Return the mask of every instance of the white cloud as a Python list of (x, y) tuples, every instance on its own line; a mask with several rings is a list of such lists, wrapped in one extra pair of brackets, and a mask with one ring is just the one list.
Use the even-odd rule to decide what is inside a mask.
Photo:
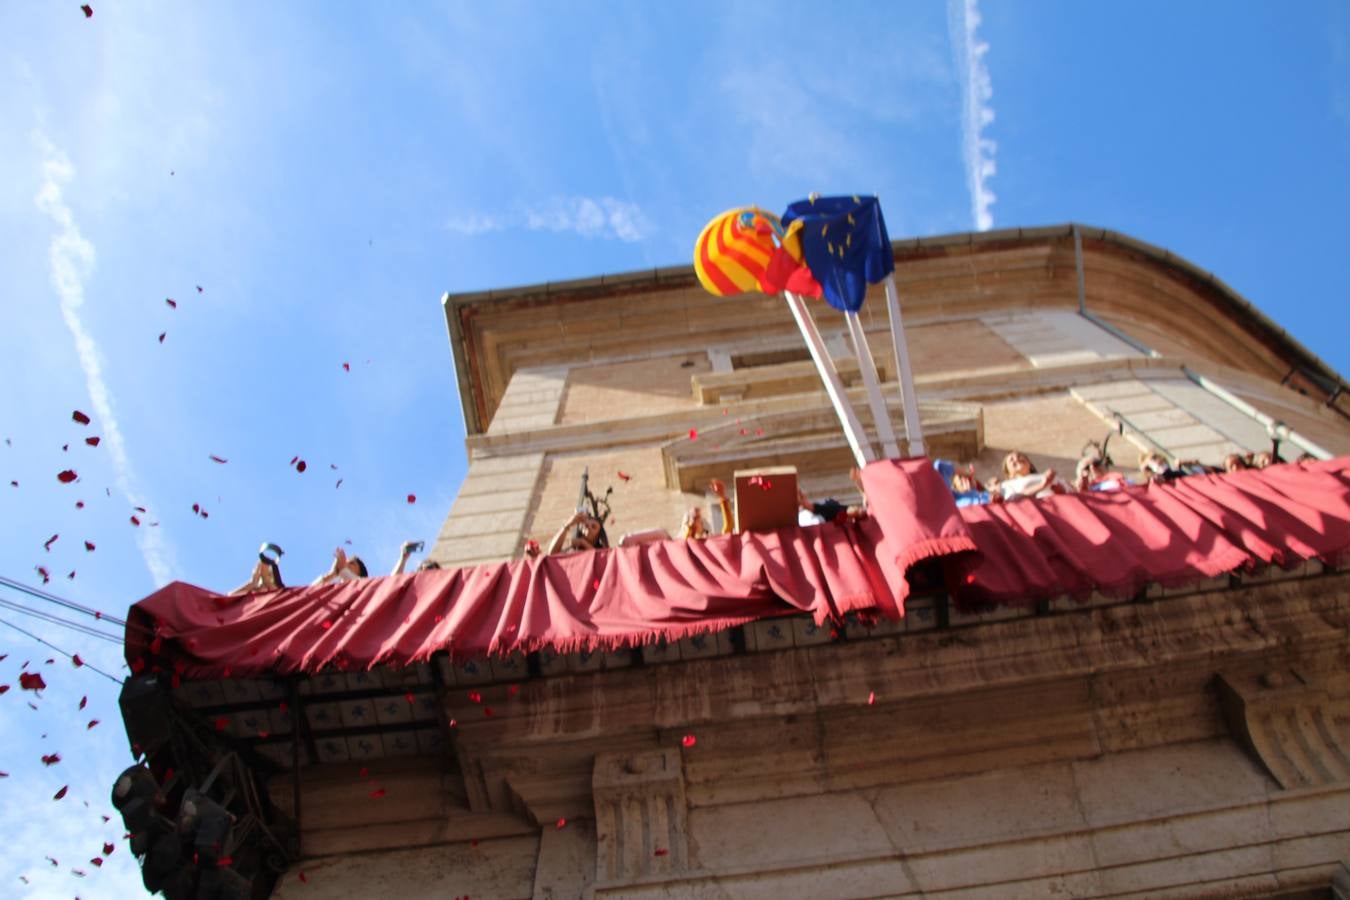
[(987, 183), (996, 171), (995, 156), (997, 145), (992, 139), (984, 137), (984, 128), (994, 121), (995, 115), (992, 106), (992, 83), (984, 58), (990, 46), (980, 40), (977, 33), (981, 18), (977, 8), (977, 0), (948, 0), (948, 23), (955, 65), (962, 88), (962, 117), (963, 157), (971, 201), (972, 215), (977, 230), (984, 231), (993, 227), (992, 206), (997, 199)]
[[(51, 219), (57, 230), (49, 246), (50, 278), (59, 300), (62, 317), (73, 338), (94, 413), (102, 426), (104, 444), (112, 461), (116, 486), (131, 506), (147, 506), (138, 489), (121, 430), (114, 411), (114, 399), (103, 375), (101, 354), (95, 341), (85, 329), (80, 313), (85, 300), (85, 283), (96, 262), (95, 248), (81, 233), (63, 196), (63, 188), (74, 178), (74, 170), (66, 155), (53, 145), (45, 135), (39, 132), (33, 138), (44, 156), (42, 185), (34, 199), (38, 210)], [(155, 582), (161, 586), (172, 580), (169, 552), (157, 528), (139, 529), (137, 540), (143, 558)]]
[(648, 219), (637, 205), (608, 196), (596, 197), (558, 197), (541, 204), (523, 207), (513, 214), (501, 215), (469, 214), (452, 218), (446, 222), (445, 228), (459, 234), (470, 236), (516, 228), (523, 228), (531, 231), (570, 232), (586, 238), (613, 239), (631, 243), (643, 240), (652, 230)]

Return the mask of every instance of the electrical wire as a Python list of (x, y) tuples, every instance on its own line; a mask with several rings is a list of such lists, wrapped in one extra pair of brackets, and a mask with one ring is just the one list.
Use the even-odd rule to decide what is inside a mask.
[(88, 615), (99, 621), (106, 621), (116, 626), (137, 630), (147, 635), (153, 636), (153, 629), (134, 623), (130, 624), (124, 619), (109, 615), (97, 610), (72, 601), (50, 592), (28, 585), (0, 574), (0, 585), (73, 611)]
[[(34, 634), (0, 617), (0, 625), (4, 625), (73, 660), (74, 655)], [(81, 659), (82, 666), (91, 670), (103, 676), (119, 686), (124, 681), (115, 677), (95, 666)]]
[(0, 608), (11, 610), (72, 631), (120, 645), (123, 641), (118, 636), (40, 611), (22, 605), (5, 599), (0, 599)]

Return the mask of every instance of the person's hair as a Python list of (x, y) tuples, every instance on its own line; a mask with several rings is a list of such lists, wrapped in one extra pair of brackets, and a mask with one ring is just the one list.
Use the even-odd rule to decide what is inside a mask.
[(439, 570), (443, 567), (436, 561), (431, 559), (424, 559), (418, 567), (418, 571)]
[(363, 578), (368, 577), (368, 570), (366, 566), (359, 556), (352, 556), (348, 558), (348, 565), (354, 565), (358, 573), (359, 577)]
[(285, 585), (282, 579), (278, 562), (269, 558), (262, 558), (269, 570), (273, 581), (277, 589), (284, 589)]
[(1038, 474), (1037, 467), (1026, 454), (1018, 450), (1010, 450), (1005, 456), (1002, 463), (1001, 470), (1003, 478), (1007, 478), (1012, 477), (1009, 472), (1008, 465), (1009, 460), (1015, 455), (1026, 457), (1029, 465), (1031, 474)]

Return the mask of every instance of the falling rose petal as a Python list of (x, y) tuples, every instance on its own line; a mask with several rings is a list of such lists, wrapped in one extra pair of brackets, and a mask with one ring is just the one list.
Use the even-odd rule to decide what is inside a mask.
[[(101, 818), (105, 824), (111, 821), (111, 817), (107, 815), (101, 815)], [(110, 850), (106, 850), (105, 855), (112, 852)], [(110, 846), (105, 844), (105, 847)]]
[(87, 19), (93, 17), (93, 10), (91, 6), (87, 4), (80, 7)]
[(146, 508), (142, 506), (135, 506), (134, 509), (136, 511), (143, 514), (147, 512)]
[(15, 488), (19, 487), (19, 482), (16, 480), (11, 480), (10, 485)]
[(555, 824), (556, 829), (560, 830), (566, 827), (567, 821), (565, 817), (560, 817)]
[(763, 428), (755, 428), (755, 436), (763, 436), (764, 432)]
[(85, 505), (82, 500), (77, 500), (75, 504), (75, 509), (83, 509)]
[(92, 436), (85, 439), (85, 443), (89, 446), (93, 447), (97, 447), (101, 443), (101, 439), (97, 436)]
[(299, 458), (298, 456), (293, 456), (293, 457), (288, 464), (293, 466), (298, 462)]
[(698, 433), (696, 428), (690, 428), (688, 434), (689, 440), (693, 441), (698, 439)]
[(35, 673), (21, 672), (19, 677), (20, 687), (24, 690), (39, 691), (44, 690), (48, 687), (40, 673)]
[(494, 715), (494, 711), (491, 707), (485, 706), (484, 709), (484, 713), (485, 717), (491, 717)]
[(78, 709), (81, 710), (85, 709), (87, 705), (87, 696), (82, 696), (82, 697), (78, 705)]
[(620, 479), (625, 482), (629, 482), (632, 476), (631, 475), (620, 470), (616, 473)]
[(83, 878), (87, 877), (87, 873), (82, 870), (72, 868), (71, 873), (77, 877)]
[(134, 515), (132, 515), (129, 520), (131, 525), (138, 527), (141, 523), (138, 517)]
[(867, 705), (871, 706), (875, 705), (876, 699), (875, 692), (869, 692), (867, 700)]
[(229, 720), (226, 716), (219, 716), (214, 721), (214, 727), (217, 732), (223, 732), (228, 728)]
[(470, 840), (471, 847), (476, 848), (479, 844), (479, 839), (475, 838)]
[(95, 720), (90, 720), (86, 727), (86, 731), (92, 729), (100, 724), (100, 720), (94, 719)]
[(508, 697), (512, 697), (517, 695), (519, 693), (520, 689), (519, 685), (508, 685), (507, 692)]
[(405, 700), (411, 705), (415, 703), (415, 695), (411, 692), (407, 692), (404, 696)]
[(387, 796), (387, 790), (382, 787), (381, 788), (377, 788), (371, 791), (369, 796), (373, 799), (381, 799)]
[(165, 303), (172, 309), (176, 309), (178, 304), (174, 299), (170, 298), (166, 298)]
[(44, 858), (51, 863), (53, 867), (59, 866), (59, 861), (49, 856), (45, 856)]
[(44, 585), (50, 581), (50, 574), (46, 568), (42, 566), (35, 566), (35, 569), (41, 578)]
[(68, 452), (69, 446), (68, 442), (67, 444), (62, 444), (62, 452)]
[(75, 410), (72, 414), (72, 420), (81, 425), (88, 425), (91, 421), (90, 417), (81, 411)]
[(90, 859), (90, 863), (96, 867), (101, 867), (103, 864), (103, 858), (95, 857)]
[(228, 463), (228, 459), (212, 454), (208, 456), (210, 460), (218, 464), (224, 464)]
[(10, 685), (4, 684), (0, 684), (0, 695), (2, 695), (10, 690)]
[(45, 551), (50, 552), (51, 545), (56, 542), (59, 538), (59, 534), (53, 534), (48, 540), (44, 542), (43, 546)]
[(350, 362), (342, 362), (342, 369), (346, 372), (350, 372)]
[(53, 800), (59, 801), (65, 797), (67, 793), (68, 789), (68, 785), (58, 790), (53, 796)]
[(452, 728), (457, 727), (457, 719), (452, 718), (447, 722), (447, 727)]
[(473, 703), (482, 703), (482, 696), (480, 692), (475, 690), (472, 690), (467, 693), (468, 700)]
[(298, 880), (302, 883), (308, 883), (308, 879), (306, 873), (301, 869), (298, 873)]
[(57, 753), (42, 755), (41, 760), (44, 766), (50, 767), (50, 766), (61, 762), (61, 756)]
[(84, 545), (86, 552), (93, 552), (96, 548), (95, 543), (85, 540)]
[(197, 285), (196, 288), (197, 292), (200, 294), (204, 292), (204, 290), (201, 285)]
[(411, 493), (407, 495), (406, 500), (408, 504), (415, 504), (416, 500), (416, 495)]
[(692, 734), (685, 734), (681, 741), (683, 747), (688, 748), (694, 747), (697, 742), (696, 736)]
[(362, 766), (359, 771), (358, 774), (360, 778), (365, 778), (369, 776), (369, 771), (368, 767)]
[(296, 464), (295, 468), (298, 473), (302, 473), (306, 471), (307, 467), (307, 463), (303, 460), (299, 460)]
[[(115, 844), (111, 843), (104, 843), (102, 846), (102, 853), (105, 857), (111, 855), (115, 849)], [(109, 817), (105, 816), (103, 817), (105, 821), (109, 821)]]
[(77, 668), (81, 667), (85, 664), (78, 654), (72, 655), (71, 659), (73, 666)]
[(58, 473), (57, 478), (60, 483), (67, 484), (74, 482), (78, 477), (77, 473), (73, 470), (64, 470)]
[(158, 341), (161, 345), (164, 343), (167, 333), (168, 332), (161, 332), (158, 336)]
[(219, 867), (227, 867), (233, 864), (233, 858), (227, 855), (219, 858), (215, 864)]
[(325, 630), (330, 630), (333, 626), (333, 622), (330, 620), (325, 620), (321, 623), (321, 627)]
[(665, 848), (656, 848), (653, 855), (656, 857), (663, 857), (669, 855), (669, 850)]
[(339, 478), (336, 483), (335, 485), (335, 489), (339, 489), (343, 483), (344, 479), (340, 478)]
[(194, 503), (191, 508), (194, 514), (200, 514), (200, 507), (198, 503)]
[(4, 771), (0, 771), (0, 778), (5, 778), (9, 777), (9, 773)]

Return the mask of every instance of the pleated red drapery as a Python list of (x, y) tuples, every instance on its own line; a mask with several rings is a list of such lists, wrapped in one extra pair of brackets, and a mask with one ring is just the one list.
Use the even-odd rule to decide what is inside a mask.
[(1350, 553), (1350, 458), (1214, 476), (1200, 476), (1112, 493), (1065, 495), (1041, 500), (959, 509), (927, 459), (884, 461), (869, 465), (863, 475), (872, 516), (856, 523), (677, 541), (234, 597), (223, 596), (183, 583), (170, 584), (131, 607), (125, 651), (133, 669), (161, 666), (193, 679), (409, 663), (443, 650), (462, 656), (519, 651), (605, 649), (723, 629), (762, 618), (809, 612), (820, 623), (854, 611), (901, 617), (913, 565), (938, 559), (957, 603), (1027, 604), (1041, 597), (1102, 591), (1129, 595), (1151, 582), (1194, 581), (1242, 568), (1315, 558), (1334, 563)]

